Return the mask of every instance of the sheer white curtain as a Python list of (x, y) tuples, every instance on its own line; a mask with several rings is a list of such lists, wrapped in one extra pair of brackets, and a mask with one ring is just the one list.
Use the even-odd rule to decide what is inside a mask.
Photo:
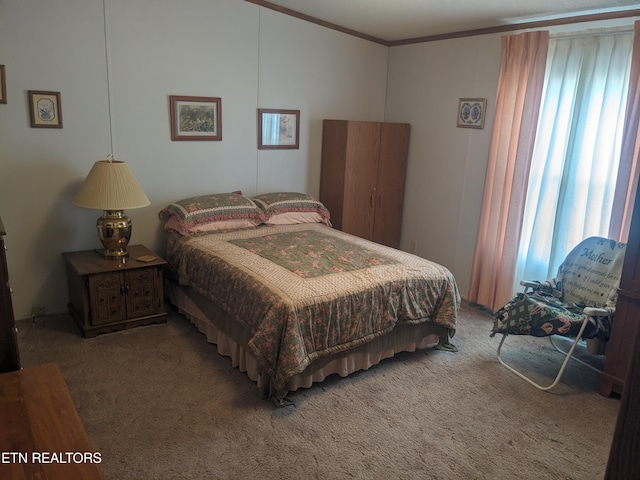
[(550, 40), (544, 91), (528, 186), (523, 225), (516, 268), (516, 279), (542, 280), (554, 277), (559, 265), (570, 250), (584, 238), (595, 235), (607, 237), (617, 176), (625, 114), (633, 36), (631, 32), (598, 32), (579, 37), (554, 38)]

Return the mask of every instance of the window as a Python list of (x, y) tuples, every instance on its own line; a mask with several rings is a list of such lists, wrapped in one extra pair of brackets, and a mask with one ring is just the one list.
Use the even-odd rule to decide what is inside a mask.
[(633, 38), (632, 32), (594, 32), (583, 36), (557, 37), (550, 40), (545, 81), (535, 146), (530, 170), (523, 224), (515, 279), (545, 279), (554, 277), (558, 267), (568, 252), (583, 239), (595, 235), (607, 237), (621, 147)]

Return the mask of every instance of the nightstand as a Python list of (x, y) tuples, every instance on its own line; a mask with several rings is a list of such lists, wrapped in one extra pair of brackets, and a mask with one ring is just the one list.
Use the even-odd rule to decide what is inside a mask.
[[(142, 245), (128, 246), (129, 257), (124, 259), (106, 259), (96, 250), (62, 253), (66, 263), (69, 294), (69, 311), (85, 337), (93, 337), (100, 333), (106, 333), (153, 323), (165, 323), (167, 314), (164, 305), (163, 276), (162, 268), (167, 262)], [(148, 260), (153, 257), (150, 261), (140, 261), (141, 257)]]

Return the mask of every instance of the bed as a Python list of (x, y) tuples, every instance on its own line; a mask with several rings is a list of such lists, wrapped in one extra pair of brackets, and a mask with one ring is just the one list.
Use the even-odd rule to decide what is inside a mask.
[(172, 204), (160, 213), (167, 231), (166, 256), (169, 263), (166, 286), (169, 300), (204, 333), (209, 341), (216, 344), (219, 353), (232, 358), (232, 362), (258, 384), (262, 395), (273, 399), (277, 405), (289, 404), (287, 393), (314, 384), (335, 373), (343, 376), (368, 368), (397, 353), (430, 347), (455, 350), (449, 340), (455, 333), (460, 298), (455, 280), (445, 267), (399, 250), (377, 244), (331, 228), (328, 213), (322, 204), (308, 195), (292, 192), (281, 192), (248, 199), (239, 193), (194, 197)]

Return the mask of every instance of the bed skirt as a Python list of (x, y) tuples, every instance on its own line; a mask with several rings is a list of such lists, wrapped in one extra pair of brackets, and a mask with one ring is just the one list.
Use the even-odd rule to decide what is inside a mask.
[(355, 349), (335, 354), (316, 360), (301, 373), (289, 380), (287, 392), (275, 392), (268, 375), (264, 373), (256, 360), (244, 347), (249, 342), (249, 334), (214, 303), (185, 286), (181, 286), (168, 279), (165, 283), (165, 291), (170, 302), (204, 334), (208, 342), (216, 344), (218, 353), (231, 358), (232, 365), (248, 375), (250, 379), (256, 382), (263, 398), (284, 398), (288, 392), (311, 387), (314, 383), (321, 382), (330, 375), (335, 374), (345, 377), (356, 371), (365, 370), (400, 352), (408, 352), (437, 346), (439, 342), (448, 342), (448, 331), (446, 327), (428, 322), (415, 325), (401, 325), (389, 333)]

